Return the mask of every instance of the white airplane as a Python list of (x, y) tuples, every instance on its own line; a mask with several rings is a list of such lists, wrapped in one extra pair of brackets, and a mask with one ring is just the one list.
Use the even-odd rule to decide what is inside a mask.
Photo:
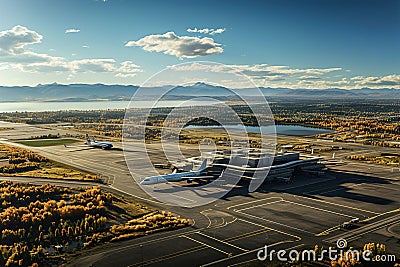
[(143, 185), (149, 185), (163, 183), (173, 182), (177, 182), (185, 180), (190, 183), (191, 182), (197, 179), (211, 178), (208, 176), (200, 176), (205, 173), (206, 169), (207, 160), (205, 159), (197, 171), (192, 171), (179, 173), (175, 173), (162, 175), (148, 177), (141, 181), (140, 184)]
[(93, 139), (87, 134), (86, 135), (86, 140), (87, 140), (85, 145), (74, 146), (70, 146), (64, 145), (66, 148), (71, 147), (88, 146), (92, 148), (99, 148), (104, 149), (104, 150), (113, 148), (113, 145), (111, 143), (107, 142), (100, 142), (96, 141)]
[(106, 149), (110, 149), (114, 146), (111, 143), (107, 142), (98, 142), (91, 138), (90, 137), (87, 133), (86, 135), (87, 145), (91, 146), (92, 147)]

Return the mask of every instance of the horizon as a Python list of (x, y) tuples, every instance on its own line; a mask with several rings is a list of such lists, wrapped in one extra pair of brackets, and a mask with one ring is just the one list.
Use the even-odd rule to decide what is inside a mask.
[[(156, 73), (167, 67), (175, 67), (179, 70), (180, 63), (187, 63), (192, 72), (203, 68), (201, 61), (222, 63), (220, 67), (210, 68), (209, 73), (224, 74), (224, 66), (234, 68), (248, 76), (258, 87), (319, 89), (336, 88), (348, 89), (371, 88), (400, 88), (400, 57), (398, 50), (400, 43), (400, 2), (395, 0), (382, 2), (376, 1), (337, 1), (323, 2), (312, 0), (303, 2), (274, 0), (255, 2), (251, 5), (241, 1), (227, 7), (222, 3), (204, 2), (203, 6), (197, 6), (195, 15), (193, 9), (180, 1), (143, 3), (109, 0), (60, 1), (56, 6), (49, 0), (25, 2), (21, 0), (1, 0), (3, 13), (0, 19), (0, 86), (34, 86), (38, 84), (99, 84), (139, 85)], [(165, 84), (173, 83), (175, 77), (171, 77)], [(240, 84), (232, 84), (232, 87), (240, 88)], [(148, 12), (154, 15), (149, 19)]]
[[(199, 81), (192, 84), (184, 85), (177, 85), (169, 84), (149, 86), (145, 86), (142, 88), (157, 88), (173, 86), (176, 87), (182, 86), (183, 87), (190, 87), (194, 86), (199, 83), (214, 87), (223, 87), (228, 89), (239, 90), (253, 89), (257, 88), (262, 89), (278, 89), (301, 90), (347, 90), (345, 91), (358, 90), (400, 90), (400, 87), (398, 88), (391, 87), (375, 88), (368, 87), (352, 88), (328, 87), (330, 88), (297, 88), (275, 87), (237, 87), (239, 88), (231, 87), (225, 87), (221, 85)], [(4, 87), (13, 88), (20, 88), (27, 87), (32, 88), (48, 86), (53, 86), (57, 85), (62, 86), (72, 86), (76, 85), (93, 86), (100, 86), (98, 85), (107, 86), (114, 86), (131, 87), (135, 87), (139, 88), (143, 86), (136, 84), (116, 84), (94, 83), (63, 83), (53, 82), (51, 83), (40, 84), (32, 85), (13, 85), (9, 86), (5, 85), (0, 85), (0, 88), (6, 88)]]

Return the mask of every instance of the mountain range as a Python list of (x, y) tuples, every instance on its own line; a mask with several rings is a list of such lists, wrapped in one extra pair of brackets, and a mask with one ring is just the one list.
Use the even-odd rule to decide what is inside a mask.
[[(132, 85), (115, 85), (93, 84), (69, 84), (67, 85), (54, 83), (52, 84), (38, 85), (33, 87), (25, 86), (0, 86), (0, 102), (48, 101), (88, 101), (111, 100), (129, 100), (139, 87)], [(267, 97), (276, 98), (311, 99), (400, 99), (400, 89), (391, 89), (389, 88), (377, 89), (364, 88), (360, 89), (340, 89), (336, 88), (326, 89), (308, 89), (268, 88), (260, 88), (261, 92)], [(231, 90), (224, 87), (207, 84), (202, 82), (199, 82), (192, 85), (186, 86), (177, 86), (171, 91), (165, 99), (182, 99), (203, 96), (209, 96), (230, 99), (234, 97), (235, 93), (245, 96), (252, 96), (254, 97), (258, 95), (257, 88), (231, 89)], [(161, 95), (166, 87), (147, 87), (140, 90), (142, 99), (143, 98)]]

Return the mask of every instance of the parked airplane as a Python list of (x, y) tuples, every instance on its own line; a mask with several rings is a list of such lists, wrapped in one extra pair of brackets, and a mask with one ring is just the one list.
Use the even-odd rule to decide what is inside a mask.
[[(104, 149), (104, 150), (113, 148), (113, 145), (111, 143), (107, 142), (100, 142), (96, 141), (93, 139), (87, 134), (86, 135), (86, 145), (83, 146), (88, 146), (94, 148), (99, 148)], [(66, 147), (70, 147), (72, 146), (68, 146), (64, 145)], [(74, 147), (76, 147), (75, 145)]]
[(91, 138), (90, 137), (87, 133), (86, 135), (87, 145), (91, 146), (92, 147), (106, 149), (110, 149), (114, 146), (111, 143), (107, 142), (98, 142)]
[(142, 185), (149, 185), (163, 183), (173, 182), (177, 182), (185, 180), (190, 183), (191, 182), (195, 180), (201, 179), (210, 178), (209, 176), (200, 176), (205, 173), (206, 169), (207, 160), (205, 159), (197, 171), (193, 171), (178, 173), (167, 174), (163, 175), (153, 176), (146, 178), (139, 183)]

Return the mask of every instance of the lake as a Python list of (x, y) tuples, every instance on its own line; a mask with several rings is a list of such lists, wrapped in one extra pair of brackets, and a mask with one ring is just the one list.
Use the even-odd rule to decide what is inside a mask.
[[(276, 125), (274, 130), (274, 126), (263, 126), (259, 127), (249, 126), (245, 126), (246, 131), (252, 133), (260, 133), (260, 127), (262, 130), (262, 132), (266, 134), (273, 133), (276, 130), (277, 135), (300, 136), (304, 136), (320, 134), (328, 133), (333, 132), (332, 130), (317, 128), (293, 125)], [(190, 125), (185, 128), (216, 128), (214, 129), (223, 128), (220, 126), (196, 126)], [(229, 125), (224, 127), (229, 130), (241, 130), (241, 126), (235, 125)]]
[[(14, 111), (22, 112), (26, 111), (31, 112), (70, 110), (107, 110), (124, 109), (128, 107), (130, 101), (89, 101), (85, 102), (12, 102), (0, 103), (0, 112), (16, 112)], [(331, 130), (292, 125), (276, 125), (276, 133), (280, 135), (303, 136), (320, 134), (332, 132)], [(215, 104), (215, 101), (200, 101), (166, 100), (158, 102), (157, 107), (171, 107), (180, 105), (183, 106), (197, 106)], [(153, 102), (144, 100), (145, 101), (135, 101), (131, 106), (139, 108), (149, 108)], [(260, 128), (258, 127), (246, 126), (246, 132), (260, 133)], [(274, 132), (274, 128), (270, 126), (262, 126), (262, 131), (265, 133), (270, 133)], [(205, 128), (218, 128), (218, 126), (190, 126), (187, 128), (194, 128), (198, 127)], [(231, 125), (226, 127), (233, 130), (239, 130), (241, 126)]]

